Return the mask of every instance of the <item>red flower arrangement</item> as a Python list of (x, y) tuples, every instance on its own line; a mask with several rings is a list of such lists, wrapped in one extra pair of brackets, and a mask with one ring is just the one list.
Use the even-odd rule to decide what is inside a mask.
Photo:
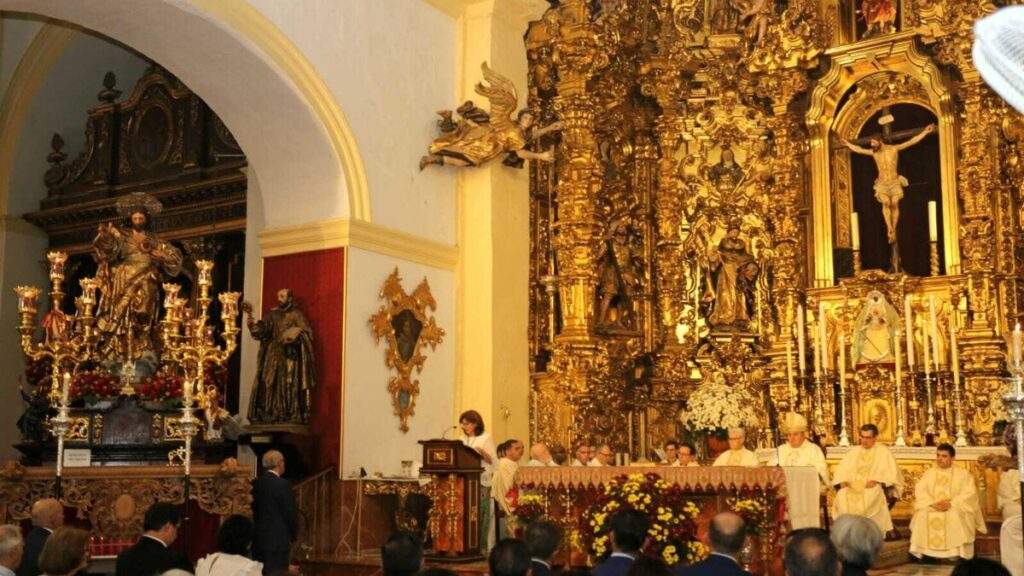
[(104, 371), (98, 370), (77, 373), (72, 379), (70, 394), (71, 401), (81, 399), (88, 404), (96, 401), (101, 398), (105, 398), (117, 395), (120, 388), (118, 378)]

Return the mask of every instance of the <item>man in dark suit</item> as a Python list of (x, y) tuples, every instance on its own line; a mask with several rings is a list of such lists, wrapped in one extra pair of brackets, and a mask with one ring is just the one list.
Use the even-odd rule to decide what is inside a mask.
[(290, 549), (297, 537), (297, 508), (290, 482), (284, 479), (285, 463), (284, 457), (278, 450), (270, 450), (264, 454), (261, 461), (264, 471), (254, 483), (252, 508), (256, 532), (254, 544), (254, 559), (263, 563), (263, 574), (267, 576), (275, 575), (286, 571), (298, 574), (298, 567), (290, 564)]
[(784, 561), (785, 573), (789, 576), (839, 576), (841, 572), (841, 561), (836, 548), (830, 538), (828, 532), (820, 528), (804, 528), (793, 531), (789, 536), (784, 551)]
[(549, 521), (541, 520), (530, 523), (526, 528), (523, 535), (523, 539), (531, 555), (531, 576), (552, 576), (551, 558), (560, 545), (561, 537), (561, 531), (557, 525)]
[(609, 558), (594, 568), (591, 576), (624, 576), (629, 570), (644, 544), (648, 535), (649, 524), (646, 516), (641, 512), (634, 510), (619, 510), (613, 514), (610, 520), (610, 537), (613, 552)]
[(184, 556), (170, 547), (176, 539), (181, 521), (181, 513), (179, 507), (170, 503), (158, 502), (149, 508), (145, 514), (143, 528), (144, 532), (135, 545), (121, 552), (116, 559), (116, 576), (152, 576), (173, 569), (181, 569), (191, 573), (194, 569)]
[(490, 576), (527, 576), (530, 572), (531, 565), (529, 552), (526, 545), (520, 540), (512, 538), (504, 538), (499, 540), (489, 553), (488, 564), (490, 571)]
[(60, 502), (52, 498), (47, 498), (35, 502), (32, 507), (31, 512), (33, 528), (24, 539), (24, 554), (20, 566), (17, 571), (17, 576), (39, 576), (38, 559), (44, 545), (50, 534), (64, 524), (64, 510)]
[(677, 566), (676, 571), (676, 576), (751, 576), (749, 572), (743, 569), (739, 564), (736, 559), (744, 543), (746, 535), (746, 527), (742, 517), (732, 512), (722, 512), (713, 517), (709, 526), (709, 536), (711, 552), (708, 558), (691, 566)]
[(404, 532), (399, 532), (394, 534), (386, 541), (381, 550), (381, 560), (383, 576), (413, 576), (422, 569), (423, 551), (423, 546), (418, 536)]

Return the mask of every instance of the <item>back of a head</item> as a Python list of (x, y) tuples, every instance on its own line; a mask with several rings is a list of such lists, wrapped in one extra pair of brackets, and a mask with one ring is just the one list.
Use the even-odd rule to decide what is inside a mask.
[(784, 563), (786, 576), (839, 576), (841, 568), (841, 563), (835, 547), (825, 530), (818, 528), (804, 528), (796, 530), (791, 533), (784, 550)]
[[(0, 525), (0, 559), (4, 559), (14, 553), (18, 547), (23, 545), (23, 540), (20, 528), (17, 526), (9, 524), (5, 525)], [(12, 566), (12, 568), (17, 568), (17, 566)]]
[(63, 515), (63, 507), (58, 500), (51, 498), (47, 498), (36, 501), (33, 505), (31, 511), (32, 525), (49, 528), (54, 528), (54, 520)]
[(722, 512), (713, 517), (709, 526), (709, 540), (713, 551), (723, 554), (734, 556), (739, 553), (743, 546), (746, 536), (746, 526), (744, 520), (738, 514), (731, 512)]
[(250, 551), (254, 533), (254, 525), (250, 519), (241, 515), (232, 515), (218, 528), (217, 539), (217, 546), (219, 551), (228, 554), (247, 556)]
[(559, 527), (551, 521), (541, 520), (530, 523), (526, 528), (523, 535), (523, 540), (527, 547), (532, 558), (538, 558), (546, 561), (554, 554), (561, 542), (561, 531)]
[(649, 527), (649, 523), (645, 514), (636, 510), (627, 509), (617, 511), (610, 519), (609, 526), (612, 533), (613, 546), (623, 552), (630, 553), (639, 551), (646, 539)]
[(62, 576), (73, 573), (84, 566), (89, 538), (89, 533), (81, 529), (70, 527), (61, 527), (53, 532), (47, 539), (39, 556), (38, 565), (40, 572), (52, 576)]
[(842, 561), (854, 566), (867, 569), (874, 563), (881, 549), (883, 538), (882, 532), (875, 522), (863, 516), (846, 514), (838, 516), (832, 526), (830, 536)]
[(458, 576), (457, 573), (449, 569), (436, 567), (424, 569), (418, 573), (417, 572), (417, 576)]
[(632, 564), (626, 576), (672, 576), (673, 572), (663, 560), (659, 557), (640, 555)]
[(189, 572), (179, 568), (175, 568), (166, 571), (160, 574), (160, 576), (194, 576)]
[(157, 531), (169, 524), (176, 525), (180, 524), (181, 518), (181, 513), (178, 506), (167, 502), (157, 502), (148, 509), (144, 517), (143, 531)]
[(423, 550), (421, 541), (416, 535), (405, 532), (399, 532), (394, 534), (386, 541), (381, 550), (382, 562), (382, 571), (385, 576), (411, 576), (419, 571), (422, 565)]
[(284, 462), (284, 456), (279, 450), (270, 450), (263, 454), (261, 460), (261, 464), (264, 469), (269, 470), (276, 469), (280, 463)]
[(490, 576), (526, 576), (531, 566), (530, 554), (525, 543), (520, 540), (512, 538), (504, 538), (498, 542), (489, 554), (488, 562), (490, 570)]
[(960, 559), (951, 572), (951, 576), (1011, 576), (1010, 571), (1004, 566), (998, 562), (989, 558), (975, 557), (971, 559)]

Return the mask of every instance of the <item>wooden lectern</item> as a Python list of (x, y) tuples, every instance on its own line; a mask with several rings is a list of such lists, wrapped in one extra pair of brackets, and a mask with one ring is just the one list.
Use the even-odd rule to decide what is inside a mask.
[(487, 490), (479, 483), (482, 470), (480, 455), (460, 441), (436, 439), (419, 441), (423, 448), (423, 465), (420, 472), (431, 476), (430, 493), (433, 503), (429, 523), (433, 544), (433, 552), (428, 557), (449, 562), (465, 562), (481, 560), (483, 556), (481, 548), (485, 543), (480, 542), (480, 508), (481, 490)]

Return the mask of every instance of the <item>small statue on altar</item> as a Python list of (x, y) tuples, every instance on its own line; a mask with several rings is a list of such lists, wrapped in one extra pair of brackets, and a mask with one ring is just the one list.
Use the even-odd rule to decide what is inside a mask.
[(894, 362), (894, 353), (895, 331), (899, 323), (899, 318), (896, 311), (881, 292), (876, 290), (868, 293), (861, 311), (856, 320), (852, 354), (855, 365)]
[(598, 321), (600, 325), (607, 326), (613, 325), (628, 326), (632, 321), (634, 295), (640, 287), (641, 271), (638, 256), (633, 249), (630, 242), (630, 233), (628, 221), (624, 218), (613, 221), (602, 242), (604, 251), (598, 270), (598, 288), (599, 302)]
[(860, 14), (865, 23), (867, 30), (865, 31), (864, 38), (891, 33), (895, 32), (895, 22), (897, 14), (896, 0), (861, 0)]
[(419, 164), (420, 171), (429, 165), (480, 166), (502, 154), (508, 154), (504, 163), (518, 167), (524, 159), (549, 162), (554, 160), (553, 151), (537, 152), (525, 150), (529, 144), (547, 134), (562, 129), (562, 123), (556, 122), (542, 128), (534, 127), (535, 118), (528, 109), (520, 111), (515, 122), (511, 117), (517, 106), (517, 94), (514, 84), (507, 78), (495, 72), (484, 62), (481, 67), (487, 86), (482, 82), (476, 85), (475, 91), (489, 100), (491, 107), (489, 114), (468, 102), (458, 109), (461, 119), (456, 122), (451, 119), (451, 111), (438, 112), (442, 118), (440, 126), (442, 133), (428, 148), (429, 153), (421, 158)]
[(709, 324), (714, 327), (727, 327), (746, 328), (752, 315), (753, 305), (753, 296), (760, 268), (753, 256), (747, 250), (746, 242), (740, 238), (741, 224), (738, 219), (729, 223), (725, 236), (721, 239), (716, 247), (711, 247), (708, 252), (708, 271), (707, 286), (703, 298), (705, 304), (711, 305), (711, 311), (708, 317)]
[(730, 192), (734, 190), (746, 177), (741, 165), (735, 159), (735, 154), (729, 145), (726, 144), (722, 146), (720, 161), (709, 168), (707, 176), (708, 180), (714, 184), (719, 191)]
[(277, 294), (279, 305), (271, 310), (259, 321), (253, 320), (251, 303), (243, 302), (242, 309), (247, 316), (247, 325), (253, 337), (260, 341), (257, 371), (248, 414), (249, 421), (254, 424), (291, 424), (304, 425), (308, 423), (311, 410), (311, 391), (316, 387), (316, 375), (312, 331), (303, 312), (295, 306), (291, 289), (280, 289)]
[(107, 361), (121, 362), (152, 354), (159, 307), (159, 284), (163, 278), (173, 278), (180, 274), (183, 258), (178, 249), (150, 232), (153, 217), (161, 212), (162, 204), (147, 193), (133, 193), (119, 199), (116, 204), (118, 213), (129, 220), (129, 227), (123, 228), (112, 223), (101, 224), (92, 245), (94, 258), (98, 266), (96, 277), (101, 286), (101, 295), (96, 316), (96, 326), (100, 335), (99, 354)]

